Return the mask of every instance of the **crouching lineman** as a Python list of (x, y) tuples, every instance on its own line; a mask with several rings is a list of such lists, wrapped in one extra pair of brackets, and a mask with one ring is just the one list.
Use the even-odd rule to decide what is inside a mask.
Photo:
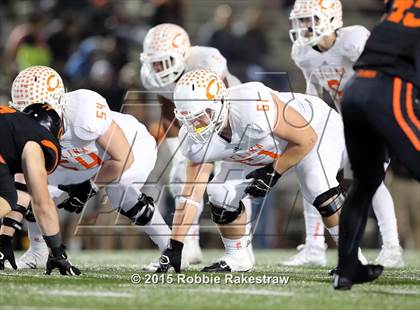
[[(239, 80), (229, 72), (226, 60), (216, 48), (201, 46), (191, 46), (188, 34), (182, 27), (174, 24), (165, 23), (156, 26), (149, 30), (143, 42), (143, 51), (140, 57), (142, 64), (140, 75), (143, 86), (157, 95), (162, 111), (163, 124), (166, 134), (166, 141), (171, 153), (170, 189), (174, 198), (179, 197), (182, 189), (182, 185), (185, 181), (185, 172), (187, 159), (180, 153), (178, 136), (179, 130), (179, 123), (175, 119), (174, 112), (173, 93), (176, 83), (184, 73), (198, 69), (206, 69), (220, 75), (227, 88), (241, 84)], [(195, 219), (184, 241), (183, 258), (190, 264), (201, 263), (202, 255), (199, 243), (199, 220), (203, 207), (203, 201), (198, 205)], [(145, 269), (149, 271), (155, 271), (160, 264), (156, 263), (148, 265)]]
[(388, 11), (379, 23), (373, 28), (372, 33), (361, 56), (355, 64), (356, 74), (347, 85), (342, 102), (342, 107), (346, 144), (354, 176), (354, 181), (344, 203), (341, 221), (340, 233), (338, 273), (334, 275), (333, 288), (341, 290), (350, 290), (352, 285), (371, 281), (379, 277), (383, 270), (383, 266), (362, 266), (358, 260), (356, 253), (365, 228), (373, 196), (385, 177), (382, 167), (389, 153), (397, 158), (411, 173), (416, 180), (420, 181), (420, 5), (420, 1), (408, 0), (386, 1)]
[(49, 105), (40, 103), (30, 105), (24, 109), (22, 113), (8, 107), (0, 107), (0, 215), (3, 219), (0, 231), (0, 267), (2, 271), (7, 260), (14, 269), (17, 269), (12, 246), (12, 238), (16, 230), (22, 230), (22, 221), (27, 209), (22, 206), (18, 205), (17, 194), (14, 179), (14, 174), (23, 173), (27, 182), (28, 191), (31, 195), (31, 202), (33, 211), (42, 231), (42, 236), (50, 251), (46, 265), (46, 273), (50, 274), (53, 269), (57, 268), (62, 275), (79, 275), (80, 271), (67, 260), (67, 256), (62, 245), (57, 211), (48, 191), (47, 176), (55, 170), (60, 159), (61, 150), (59, 142), (62, 131), (62, 123), (60, 117)]
[[(207, 188), (213, 220), (218, 225), (225, 248), (225, 255), (217, 262), (203, 269), (210, 272), (227, 271), (249, 271), (254, 267), (247, 254), (249, 239), (245, 233), (246, 213), (244, 205), (248, 203), (248, 197), (264, 197), (286, 171), (293, 167), (298, 178), (303, 196), (320, 212), (327, 227), (333, 235), (338, 235), (339, 210), (344, 198), (336, 177), (338, 172), (346, 160), (342, 121), (340, 116), (319, 98), (305, 95), (289, 93), (278, 93), (260, 83), (255, 82), (247, 83), (227, 89), (217, 75), (205, 70), (197, 70), (184, 75), (175, 88), (174, 96), (176, 107), (175, 115), (183, 125), (180, 131), (182, 153), (190, 160), (187, 169), (187, 181), (182, 193), (183, 201), (178, 206), (174, 217), (172, 237), (169, 247), (163, 252), (160, 261), (160, 271), (166, 272), (172, 265), (179, 272), (182, 243), (195, 212), (195, 208)], [(207, 184), (210, 172), (208, 168), (210, 162), (224, 160), (220, 172)]]
[[(154, 207), (153, 199), (140, 192), (141, 188), (154, 166), (157, 154), (155, 141), (144, 126), (132, 116), (110, 111), (105, 99), (96, 92), (83, 89), (65, 93), (61, 77), (51, 67), (35, 66), (24, 70), (14, 80), (12, 88), (12, 105), (19, 109), (39, 100), (49, 103), (62, 117), (64, 124), (64, 130), (61, 142), (62, 150), (62, 158), (58, 167), (48, 180), (52, 197), (57, 198), (66, 191), (69, 197), (57, 207), (73, 212), (80, 213), (87, 201), (97, 193), (97, 186), (104, 186), (112, 207), (121, 214), (129, 218), (134, 224), (139, 225), (162, 250), (166, 247), (171, 233), (158, 210)], [(46, 247), (42, 239), (36, 223), (29, 223), (29, 230), (31, 247), (17, 262), (18, 268), (38, 268), (45, 265), (47, 256)], [(33, 89), (30, 93), (28, 87)]]
[[(356, 25), (343, 28), (342, 7), (340, 0), (319, 1), (311, 0), (296, 0), (294, 7), (290, 14), (291, 25), (290, 36), (293, 43), (292, 57), (297, 66), (301, 69), (305, 77), (307, 87), (306, 94), (322, 97), (324, 91), (328, 93), (336, 106), (337, 110), (341, 109), (340, 102), (342, 98), (344, 87), (353, 75), (354, 71), (352, 67), (361, 54), (369, 36), (369, 31), (362, 26)], [(382, 250), (374, 262), (389, 267), (404, 267), (404, 262), (398, 236), (397, 222), (392, 198), (383, 181), (374, 196), (372, 202), (373, 209), (377, 219), (383, 243)], [(325, 266), (326, 262), (324, 231), (324, 226), (320, 215), (308, 202), (304, 201), (304, 212), (306, 235), (305, 244), (300, 252), (288, 260), (283, 265), (293, 265)]]

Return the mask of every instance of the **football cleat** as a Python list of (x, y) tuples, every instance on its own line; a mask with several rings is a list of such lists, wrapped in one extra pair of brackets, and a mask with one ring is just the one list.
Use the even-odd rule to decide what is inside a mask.
[(402, 255), (403, 250), (400, 246), (396, 246), (390, 247), (382, 246), (382, 248), (378, 256), (375, 261), (375, 263), (389, 268), (401, 268), (405, 266), (405, 263), (403, 257), (403, 253)]
[(298, 266), (319, 267), (324, 267), (326, 264), (326, 253), (327, 245), (325, 244), (321, 246), (315, 245), (302, 244), (297, 247), (298, 253), (287, 260), (281, 264), (285, 266)]
[(204, 272), (231, 272), (231, 269), (224, 260), (222, 260), (220, 261), (212, 264), (212, 265), (205, 267), (200, 271)]
[[(20, 258), (16, 260), (16, 264), (18, 269), (42, 269), (46, 267), (47, 259), (48, 261), (49, 252), (48, 248), (36, 249), (32, 247), (30, 247)], [(6, 268), (11, 269), (11, 265), (7, 262), (5, 265)]]
[(337, 290), (350, 290), (353, 284), (360, 284), (375, 281), (382, 273), (384, 268), (380, 265), (372, 265), (374, 264), (363, 265), (359, 263), (358, 269), (353, 277), (346, 277), (336, 272), (333, 276), (333, 288)]
[(245, 272), (249, 271), (253, 268), (253, 264), (250, 256), (249, 251), (248, 247), (240, 250), (236, 250), (224, 253), (226, 254), (216, 262), (209, 266), (204, 267), (202, 270), (204, 272)]
[[(366, 265), (368, 264), (368, 260), (366, 258), (363, 254), (360, 248), (358, 250), (358, 259), (361, 265)], [(336, 267), (332, 269), (328, 272), (329, 276), (333, 276), (337, 274), (338, 274), (338, 267)]]

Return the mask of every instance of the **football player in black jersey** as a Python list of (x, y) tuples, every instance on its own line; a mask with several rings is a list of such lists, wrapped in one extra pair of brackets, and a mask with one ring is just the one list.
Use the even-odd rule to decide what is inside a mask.
[(14, 175), (18, 173), (23, 173), (26, 181), (28, 191), (31, 196), (32, 209), (39, 224), (45, 240), (51, 251), (47, 264), (47, 274), (57, 267), (62, 275), (79, 275), (80, 271), (69, 262), (61, 242), (59, 227), (59, 221), (57, 211), (48, 191), (47, 176), (54, 171), (60, 159), (61, 151), (59, 141), (62, 131), (62, 122), (59, 116), (49, 105), (37, 103), (24, 108), (23, 113), (7, 107), (0, 107), (0, 215), (3, 219), (0, 231), (0, 269), (4, 269), (6, 259), (15, 270), (16, 266), (11, 240), (16, 230), (22, 230), (21, 222), (27, 210), (17, 204), (17, 196)]
[(383, 267), (379, 265), (361, 265), (357, 258), (357, 250), (365, 228), (373, 194), (384, 178), (384, 162), (389, 155), (394, 156), (410, 171), (414, 178), (420, 181), (420, 105), (419, 101), (420, 77), (420, 0), (391, 0), (386, 3), (387, 11), (382, 20), (373, 29), (364, 51), (355, 65), (356, 74), (347, 85), (342, 102), (342, 109), (345, 131), (346, 144), (354, 176), (354, 182), (343, 205), (340, 219), (339, 264), (333, 280), (334, 289), (351, 289), (353, 284), (373, 281), (382, 274)]

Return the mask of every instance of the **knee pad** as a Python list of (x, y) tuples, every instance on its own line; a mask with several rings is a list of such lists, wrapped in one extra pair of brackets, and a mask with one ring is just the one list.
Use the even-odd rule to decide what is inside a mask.
[(127, 211), (125, 211), (120, 208), (117, 211), (121, 214), (129, 218), (135, 225), (143, 226), (149, 223), (153, 216), (155, 208), (153, 201), (153, 198), (143, 194), (139, 197), (138, 201), (134, 207)]
[(216, 206), (214, 204), (210, 203), (212, 218), (213, 222), (217, 224), (227, 224), (231, 223), (236, 220), (236, 219), (240, 214), (242, 211), (242, 205), (236, 210), (235, 211), (231, 211), (227, 210), (222, 207)]
[[(340, 210), (344, 202), (345, 197), (343, 192), (340, 186), (333, 188), (322, 194), (317, 197), (313, 203), (314, 207), (318, 210), (322, 217), (329, 217), (331, 216)], [(336, 196), (331, 202), (326, 205), (322, 206), (326, 201), (330, 200), (333, 196)]]
[(36, 223), (36, 221), (31, 205), (31, 203), (30, 203), (27, 209), (27, 211), (25, 215), (25, 217), (26, 221), (34, 223), (35, 221)]

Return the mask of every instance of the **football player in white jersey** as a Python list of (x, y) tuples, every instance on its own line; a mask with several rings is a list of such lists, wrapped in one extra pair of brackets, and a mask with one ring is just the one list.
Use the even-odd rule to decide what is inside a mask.
[[(332, 235), (337, 236), (338, 232), (339, 211), (344, 197), (335, 176), (346, 161), (343, 125), (340, 115), (319, 98), (300, 94), (276, 92), (258, 82), (247, 83), (226, 89), (220, 77), (205, 70), (197, 70), (185, 74), (176, 85), (174, 96), (176, 117), (183, 124), (180, 132), (181, 148), (183, 153), (189, 160), (187, 166), (187, 181), (177, 206), (172, 228), (172, 236), (168, 248), (161, 254), (159, 271), (166, 272), (170, 267), (174, 267), (175, 271), (180, 271), (181, 255), (184, 238), (195, 215), (196, 208), (207, 188), (213, 221), (218, 224), (225, 247), (225, 255), (217, 262), (203, 269), (208, 272), (228, 271), (250, 271), (254, 265), (246, 251), (250, 241), (245, 229), (247, 219), (245, 205), (264, 196), (287, 171), (293, 171), (297, 174), (304, 199), (317, 208)], [(209, 183), (208, 179), (210, 174), (209, 162), (222, 161), (222, 167)]]
[[(155, 140), (149, 133), (144, 125), (139, 122), (132, 116), (110, 111), (105, 99), (97, 93), (86, 89), (81, 89), (66, 93), (60, 76), (51, 67), (35, 66), (24, 70), (15, 78), (12, 88), (12, 106), (20, 110), (35, 102), (43, 102), (50, 103), (62, 118), (64, 125), (64, 132), (60, 143), (62, 147), (62, 157), (59, 166), (49, 178), (49, 189), (53, 198), (57, 198), (67, 191), (69, 197), (57, 206), (72, 212), (80, 213), (87, 201), (97, 193), (98, 187), (104, 186), (112, 207), (121, 214), (127, 217), (134, 223), (140, 226), (161, 249), (166, 248), (171, 232), (158, 210), (154, 206), (153, 199), (140, 191), (155, 164), (157, 153)], [(44, 267), (48, 254), (36, 223), (28, 223), (31, 247), (17, 262), (18, 268), (35, 268)]]
[[(290, 36), (293, 43), (292, 58), (296, 64), (302, 71), (306, 80), (306, 94), (323, 98), (323, 91), (328, 93), (339, 111), (344, 87), (354, 73), (353, 65), (361, 54), (370, 33), (367, 29), (362, 26), (356, 25), (348, 27), (343, 27), (342, 12), (342, 6), (340, 0), (325, 0), (321, 1), (309, 0), (297, 0), (290, 14), (291, 27)], [(373, 208), (377, 218), (383, 242), (382, 249), (375, 262), (387, 267), (403, 267), (404, 263), (399, 242), (396, 217), (392, 198), (386, 186), (382, 183), (373, 199)], [(319, 213), (310, 205), (304, 201), (304, 212), (306, 235), (305, 244), (298, 247), (300, 252), (283, 263), (285, 265), (324, 266), (326, 262), (324, 232), (324, 227)]]
[[(163, 125), (166, 134), (166, 141), (171, 153), (170, 191), (175, 199), (180, 195), (185, 176), (186, 159), (179, 151), (179, 142), (178, 138), (179, 126), (174, 115), (173, 91), (177, 82), (184, 73), (196, 69), (203, 68), (215, 72), (222, 77), (226, 87), (236, 86), (241, 82), (229, 72), (226, 60), (216, 48), (199, 46), (191, 46), (188, 34), (182, 27), (174, 24), (165, 23), (154, 27), (148, 31), (143, 43), (143, 51), (140, 57), (142, 64), (140, 75), (144, 87), (157, 95), (158, 100), (161, 105)], [(190, 264), (198, 263), (203, 259), (199, 243), (199, 218), (204, 205), (200, 201), (196, 217), (186, 239), (183, 254)], [(158, 263), (145, 267), (149, 271), (157, 269)]]

